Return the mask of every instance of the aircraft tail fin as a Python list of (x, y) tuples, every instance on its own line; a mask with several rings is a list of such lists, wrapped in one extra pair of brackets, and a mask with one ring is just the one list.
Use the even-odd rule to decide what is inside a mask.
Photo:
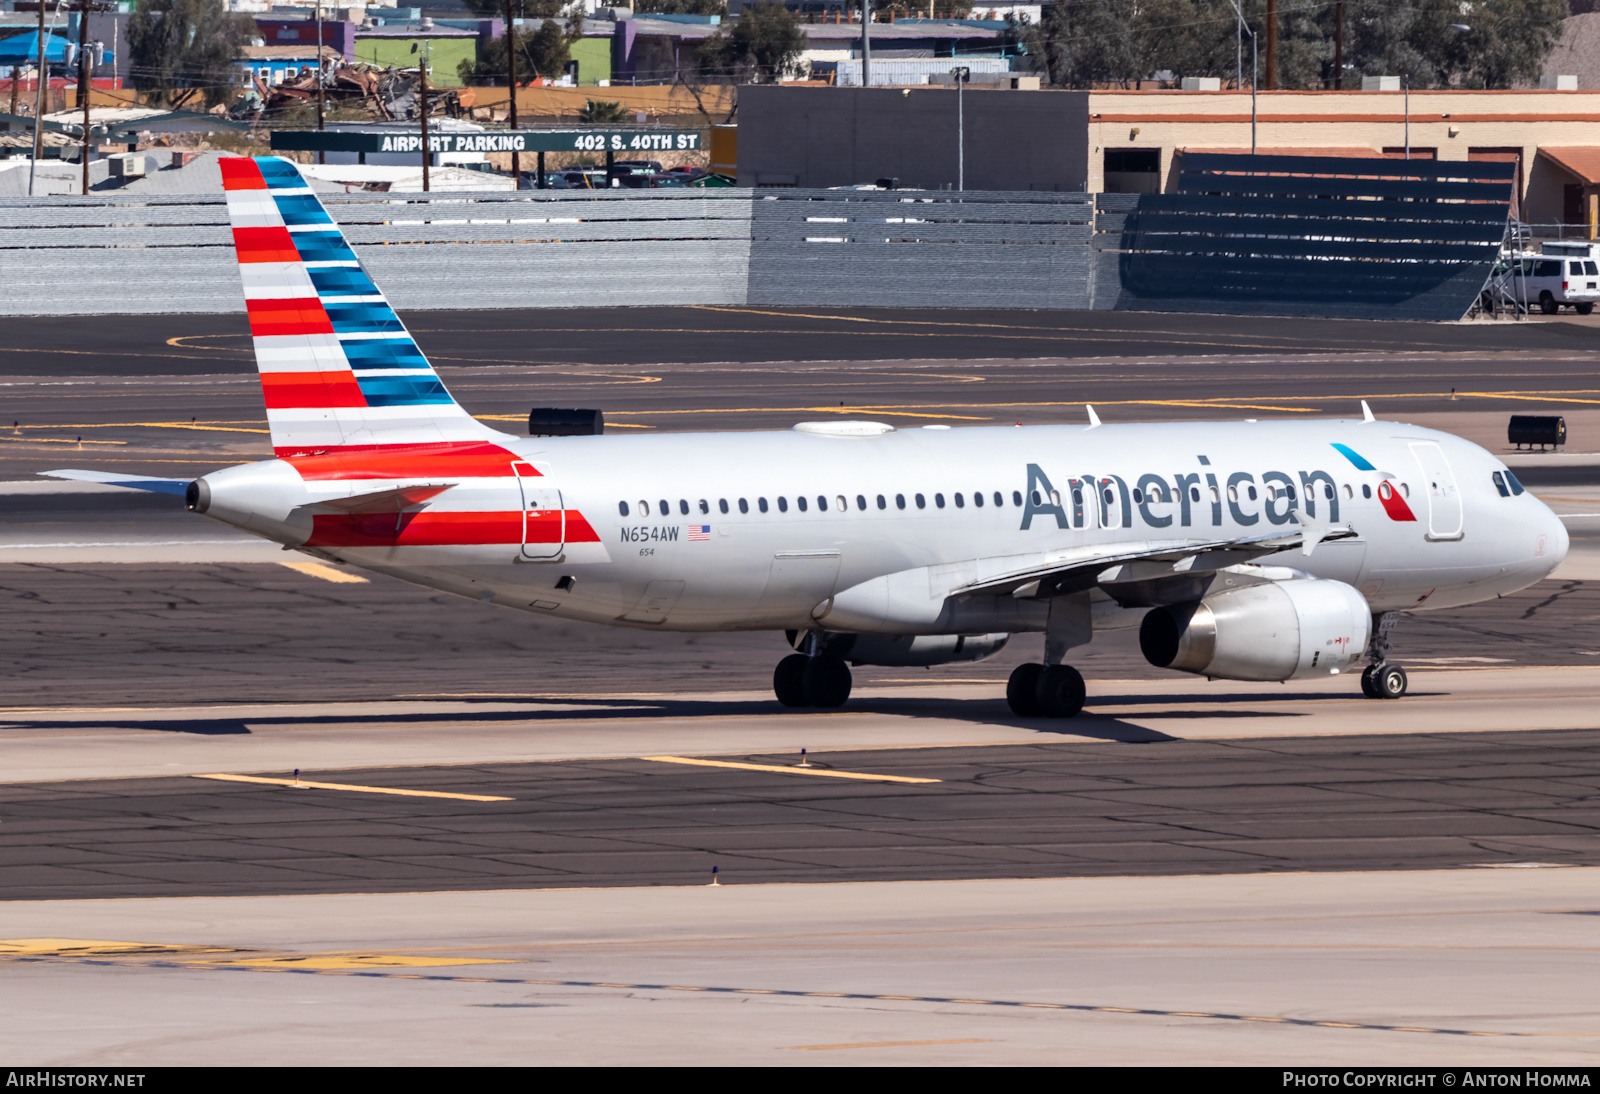
[(485, 441), (502, 436), (465, 413), (447, 390), (293, 162), (275, 157), (222, 159), (220, 163), (273, 444), (277, 455), (285, 457)]

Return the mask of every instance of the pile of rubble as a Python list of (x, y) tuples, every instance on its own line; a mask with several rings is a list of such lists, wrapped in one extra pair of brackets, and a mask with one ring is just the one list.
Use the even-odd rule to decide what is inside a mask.
[[(415, 69), (382, 68), (362, 63), (338, 66), (327, 74), (323, 93), (326, 107), (346, 112), (363, 108), (370, 119), (381, 121), (416, 120), (420, 111), (419, 74)], [(227, 114), (236, 120), (251, 120), (316, 103), (318, 74), (312, 72), (270, 87), (256, 76), (241, 98)], [(429, 89), (429, 115), (460, 117), (465, 113), (456, 89)]]

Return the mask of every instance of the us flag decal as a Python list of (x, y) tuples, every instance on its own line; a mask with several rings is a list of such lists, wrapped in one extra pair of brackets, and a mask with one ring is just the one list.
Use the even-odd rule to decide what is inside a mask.
[(710, 525), (687, 525), (687, 540), (690, 542), (705, 541), (709, 541), (710, 537)]

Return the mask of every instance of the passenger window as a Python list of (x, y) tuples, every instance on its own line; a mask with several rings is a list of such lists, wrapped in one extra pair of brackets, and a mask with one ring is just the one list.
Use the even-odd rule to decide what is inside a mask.
[(1295, 488), (1291, 485), (1284, 487), (1287, 498), (1292, 501), (1296, 499), (1296, 495)]
[(1492, 480), (1498, 492), (1501, 497), (1510, 497), (1510, 491), (1501, 472), (1497, 471), (1491, 474)]
[(1196, 503), (1201, 501), (1199, 486), (1191, 486), (1190, 490), (1191, 502)]
[(865, 511), (867, 507), (867, 502), (864, 495), (857, 495), (856, 499), (858, 510)]
[(1014, 506), (1019, 507), (1023, 506), (1022, 492), (1014, 490), (1012, 493), (1012, 501)]
[(1042, 504), (1042, 496), (1038, 490), (1033, 490), (1031, 493), (1031, 501), (1034, 506), (1038, 506)]
[(964, 508), (965, 505), (963, 495), (958, 491), (953, 498), (956, 508)]
[(1342, 489), (1343, 489), (1344, 496), (1347, 500), (1353, 498), (1353, 488), (1348, 484), (1344, 484)]
[(1051, 496), (1052, 504), (1058, 507), (1061, 505), (1061, 497), (1059, 491), (1055, 490), (1051, 490)]
[(758, 497), (757, 502), (759, 511), (763, 513), (768, 513), (769, 509), (767, 500), (763, 497)]
[(1589, 260), (1584, 262), (1585, 272), (1588, 276), (1600, 276), (1600, 268), (1595, 261)]
[[(973, 496), (973, 503), (975, 507), (984, 507), (984, 496), (981, 491), (979, 492), (975, 492)], [(957, 495), (959, 506), (960, 495)]]
[(887, 508), (886, 499), (884, 495), (877, 495), (876, 498), (877, 507), (879, 510), (883, 510)]
[(1370, 484), (1363, 484), (1362, 489), (1363, 498), (1370, 499), (1372, 496), (1372, 490)]
[(1409, 485), (1403, 481), (1400, 485), (1401, 494), (1409, 499)]
[[(835, 501), (837, 509), (842, 512), (847, 511), (848, 507), (847, 499), (842, 495), (836, 497)], [(865, 501), (863, 497), (860, 499), (860, 508), (865, 509)]]
[[(1212, 504), (1220, 503), (1220, 494), (1219, 487), (1212, 484), (1209, 488)], [(1234, 500), (1237, 500), (1236, 492), (1229, 491)]]
[(669, 502), (665, 499), (661, 499), (659, 502), (659, 511), (661, 516), (669, 516), (671, 511)]
[(748, 514), (749, 510), (749, 507), (746, 499), (740, 498), (738, 501), (738, 507), (741, 514)]
[[(1133, 490), (1132, 495), (1133, 501), (1137, 504), (1142, 504), (1145, 499), (1142, 491), (1137, 487)], [(1153, 491), (1152, 493), (1152, 500), (1154, 500)]]
[(926, 509), (926, 500), (924, 495), (918, 492), (914, 497), (916, 504), (919, 509)]
[(1507, 470), (1505, 476), (1510, 487), (1513, 495), (1521, 495), (1525, 488), (1511, 471)]
[[(629, 504), (625, 501), (619, 502), (619, 514), (624, 517), (629, 516)], [(1501, 493), (1505, 493), (1503, 489)]]
[(1102, 498), (1106, 506), (1111, 506), (1114, 502), (1114, 494), (1108, 487), (1102, 491)]
[(705, 499), (700, 499), (698, 504), (699, 506), (699, 511), (703, 514), (708, 514), (710, 510), (709, 502)]
[(638, 502), (638, 510), (642, 517), (648, 517), (651, 511), (650, 503), (644, 499)]
[(996, 491), (993, 495), (994, 506), (998, 508), (1003, 507), (1004, 502), (1002, 492)]
[(1333, 500), (1335, 497), (1335, 492), (1334, 487), (1330, 484), (1324, 484), (1324, 495), (1326, 500)]
[(1228, 495), (1230, 502), (1237, 502), (1239, 499), (1239, 493), (1236, 485), (1230, 485), (1228, 488)]
[(681, 515), (688, 515), (690, 511), (690, 507), (688, 501), (685, 499), (680, 499), (679, 506)]
[(779, 512), (787, 512), (788, 506), (787, 500), (785, 496), (780, 496), (776, 499)]
[(819, 512), (823, 512), (827, 511), (827, 500), (825, 496), (819, 495), (817, 499), (817, 507)]
[(936, 493), (934, 497), (936, 507), (941, 509), (945, 507), (945, 499), (943, 493)]
[[(797, 503), (798, 509), (802, 512), (808, 511), (808, 503), (806, 497), (802, 495), (797, 498)], [(784, 499), (780, 498), (780, 509), (784, 508)]]
[(729, 502), (725, 499), (719, 499), (718, 505), (719, 507), (719, 511), (723, 514), (729, 514)]
[(1258, 499), (1258, 493), (1257, 488), (1253, 485), (1247, 486), (1247, 497), (1253, 501)]
[(906, 507), (906, 502), (904, 494), (897, 494), (895, 497), (895, 501), (898, 509), (904, 510)]

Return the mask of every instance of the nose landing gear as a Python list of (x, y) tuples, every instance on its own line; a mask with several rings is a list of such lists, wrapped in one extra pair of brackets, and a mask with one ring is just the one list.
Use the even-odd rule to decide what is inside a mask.
[(1406, 694), (1408, 683), (1407, 674), (1399, 664), (1389, 660), (1390, 645), (1389, 634), (1401, 616), (1399, 612), (1383, 612), (1376, 618), (1368, 653), (1370, 663), (1361, 676), (1362, 691), (1368, 698), (1381, 699), (1398, 699)]

